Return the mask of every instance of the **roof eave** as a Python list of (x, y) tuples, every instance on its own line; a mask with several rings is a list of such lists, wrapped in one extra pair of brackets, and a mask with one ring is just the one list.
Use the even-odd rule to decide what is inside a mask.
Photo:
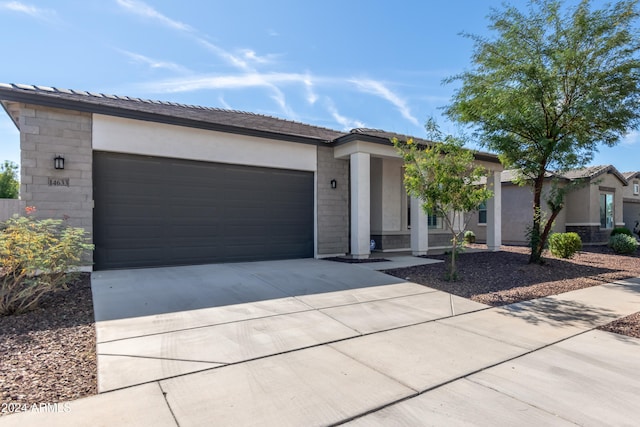
[(148, 121), (223, 132), (302, 143), (312, 144), (316, 145), (323, 142), (328, 142), (326, 139), (274, 132), (209, 122), (170, 115), (142, 111), (88, 102), (50, 97), (37, 93), (6, 91), (0, 88), (0, 100), (18, 102), (43, 106), (54, 108), (58, 108), (97, 114)]

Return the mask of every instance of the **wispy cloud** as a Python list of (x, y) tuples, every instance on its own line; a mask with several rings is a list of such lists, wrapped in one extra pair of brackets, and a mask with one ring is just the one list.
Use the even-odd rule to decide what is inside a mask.
[(309, 104), (313, 105), (318, 100), (318, 96), (315, 92), (314, 89), (314, 85), (312, 80), (310, 76), (307, 75), (303, 80), (304, 85), (306, 92), (306, 99)]
[(242, 49), (241, 52), (244, 58), (249, 62), (262, 65), (273, 63), (278, 56), (274, 54), (269, 54), (260, 56), (253, 50), (249, 49)]
[(350, 82), (354, 84), (358, 90), (383, 98), (392, 104), (398, 109), (402, 116), (417, 126), (419, 126), (419, 122), (412, 114), (409, 107), (407, 105), (406, 101), (386, 87), (382, 82), (370, 79), (351, 79)]
[(143, 87), (147, 90), (170, 93), (185, 92), (209, 89), (237, 89), (254, 87), (277, 88), (277, 84), (304, 82), (305, 75), (293, 73), (262, 73), (254, 72), (235, 75), (203, 75), (180, 78), (168, 79), (160, 81), (143, 84)]
[(134, 0), (116, 0), (119, 5), (133, 13), (143, 17), (152, 19), (170, 28), (187, 32), (194, 32), (193, 28), (187, 24), (172, 19), (159, 12), (150, 6), (143, 2)]
[(244, 49), (237, 55), (209, 41), (209, 37), (187, 24), (168, 17), (142, 1), (134, 0), (116, 0), (119, 5), (132, 13), (154, 20), (167, 27), (191, 36), (196, 42), (223, 60), (229, 65), (241, 71), (246, 75), (232, 77), (202, 78), (184, 81), (160, 83), (165, 91), (182, 91), (209, 88), (216, 88), (220, 82), (231, 83), (232, 87), (255, 86), (265, 86), (271, 90), (271, 96), (284, 113), (291, 118), (296, 117), (292, 109), (288, 106), (283, 91), (269, 78), (263, 78), (251, 64), (262, 65), (268, 63), (273, 59), (272, 55), (261, 56), (251, 49)]
[(219, 102), (221, 106), (225, 109), (229, 110), (233, 110), (233, 109), (230, 104), (229, 105), (221, 95), (218, 99)]
[(0, 9), (21, 13), (28, 15), (34, 18), (46, 20), (53, 20), (56, 16), (56, 11), (49, 9), (44, 9), (40, 8), (17, 1), (1, 2), (0, 5)]
[(340, 114), (337, 109), (334, 103), (330, 98), (325, 98), (325, 105), (327, 109), (335, 121), (341, 125), (344, 130), (349, 130), (353, 128), (361, 128), (366, 127), (364, 123), (360, 121), (348, 118)]
[(637, 145), (640, 141), (640, 131), (634, 130), (624, 136), (621, 141), (621, 144), (625, 146), (632, 146)]
[(244, 71), (250, 70), (248, 63), (241, 58), (210, 42), (197, 36), (196, 41), (205, 48), (219, 57), (229, 64)]
[(153, 69), (165, 69), (176, 72), (181, 73), (190, 73), (190, 70), (178, 64), (172, 62), (164, 61), (157, 60), (140, 54), (120, 49), (116, 49), (121, 53), (128, 57), (134, 62), (146, 65)]

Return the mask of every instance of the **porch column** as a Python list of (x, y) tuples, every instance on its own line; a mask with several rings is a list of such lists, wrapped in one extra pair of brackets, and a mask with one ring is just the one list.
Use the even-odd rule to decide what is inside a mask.
[(351, 254), (353, 258), (362, 259), (368, 258), (370, 253), (370, 153), (357, 152), (350, 155), (350, 174), (351, 196)]
[(501, 210), (501, 171), (492, 171), (487, 178), (488, 187), (493, 193), (493, 197), (487, 200), (487, 246), (490, 251), (499, 251), (501, 244)]
[(419, 198), (411, 197), (411, 237), (410, 235), (412, 255), (417, 256), (422, 255), (426, 255), (428, 250), (428, 218), (422, 207), (422, 203)]

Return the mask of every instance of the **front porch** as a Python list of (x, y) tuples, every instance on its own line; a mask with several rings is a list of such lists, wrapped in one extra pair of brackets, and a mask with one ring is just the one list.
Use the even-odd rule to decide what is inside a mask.
[[(367, 259), (371, 254), (371, 241), (375, 242), (376, 250), (386, 252), (408, 251), (415, 256), (426, 255), (430, 250), (450, 248), (450, 234), (439, 218), (427, 215), (422, 209), (420, 200), (407, 196), (403, 183), (403, 163), (389, 139), (367, 133), (352, 133), (346, 141), (334, 148), (334, 158), (348, 160), (350, 167), (350, 237), (351, 257), (358, 259)], [(498, 251), (501, 244), (501, 197), (500, 174), (503, 168), (496, 157), (488, 155), (478, 155), (475, 160), (489, 170), (488, 184), (494, 193), (493, 197), (487, 201), (487, 245), (489, 250)]]

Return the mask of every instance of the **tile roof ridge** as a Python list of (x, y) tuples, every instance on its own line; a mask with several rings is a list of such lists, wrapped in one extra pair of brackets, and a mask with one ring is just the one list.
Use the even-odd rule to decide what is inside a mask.
[(344, 132), (323, 126), (316, 125), (270, 115), (240, 110), (180, 103), (171, 101), (166, 101), (147, 99), (142, 98), (88, 91), (36, 85), (9, 83), (0, 83), (0, 88), (17, 89), (27, 91), (49, 93), (58, 93), (68, 95), (77, 95), (89, 98), (97, 98), (127, 101), (149, 104), (163, 105), (182, 108), (240, 114), (249, 116), (266, 118), (314, 128), (321, 129), (339, 134), (344, 134)]

